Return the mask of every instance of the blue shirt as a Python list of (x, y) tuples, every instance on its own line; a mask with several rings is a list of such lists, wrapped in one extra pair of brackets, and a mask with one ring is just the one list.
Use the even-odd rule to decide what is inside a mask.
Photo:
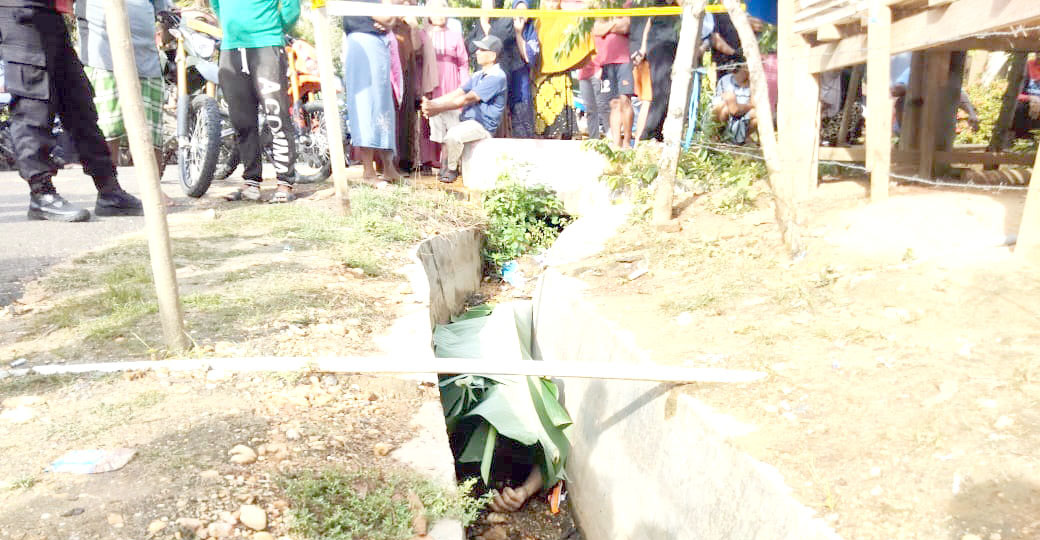
[(460, 116), (460, 121), (474, 120), (481, 124), (489, 133), (494, 134), (500, 123), (506, 102), (507, 79), (505, 73), (496, 63), (493, 67), (475, 73), (461, 88), (464, 93), (474, 92), (481, 100), (464, 108)]

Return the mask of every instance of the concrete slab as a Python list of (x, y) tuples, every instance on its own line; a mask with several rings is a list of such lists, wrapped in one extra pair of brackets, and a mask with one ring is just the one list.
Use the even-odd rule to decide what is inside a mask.
[(484, 191), (492, 189), (501, 176), (507, 175), (531, 185), (541, 184), (553, 188), (560, 197), (569, 213), (583, 215), (609, 204), (611, 199), (610, 189), (598, 179), (609, 164), (605, 157), (593, 151), (584, 149), (582, 141), (538, 140), (534, 139), (487, 139), (467, 145), (463, 154), (461, 167), (463, 184), (468, 188)]
[[(754, 429), (716, 411), (694, 398), (666, 385), (592, 380), (567, 380), (563, 388), (564, 402), (574, 421), (572, 437), (573, 450), (566, 470), (570, 478), (569, 489), (580, 524), (588, 540), (669, 540), (676, 539), (816, 540), (840, 538), (814, 512), (793, 498), (778, 470), (736, 449), (727, 440)], [(638, 364), (651, 362), (648, 352), (640, 349), (631, 333), (597, 313), (594, 306), (581, 297), (582, 283), (550, 269), (544, 274), (535, 295), (534, 332), (535, 356), (563, 362), (612, 361)]]
[(452, 315), (461, 312), (465, 305), (466, 298), (478, 289), (482, 278), (482, 266), (481, 250), (483, 243), (483, 233), (474, 227), (451, 233), (432, 237), (420, 243), (413, 254), (414, 263), (403, 271), (408, 277), (415, 295), (429, 305), (431, 330), (433, 325), (448, 323)]

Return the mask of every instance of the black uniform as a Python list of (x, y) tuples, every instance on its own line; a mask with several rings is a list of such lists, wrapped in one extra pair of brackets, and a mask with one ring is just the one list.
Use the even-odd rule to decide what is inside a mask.
[(57, 171), (49, 156), (57, 143), (52, 128), (55, 115), (60, 115), (65, 130), (71, 135), (86, 173), (93, 178), (99, 193), (121, 191), (116, 180), (116, 170), (102, 134), (97, 125), (98, 117), (93, 102), (93, 92), (71, 43), (63, 18), (54, 8), (53, 0), (0, 0), (0, 55), (6, 63), (6, 89), (13, 96), (10, 106), (12, 134), (19, 174), (27, 180), (34, 195), (54, 192), (50, 179)]

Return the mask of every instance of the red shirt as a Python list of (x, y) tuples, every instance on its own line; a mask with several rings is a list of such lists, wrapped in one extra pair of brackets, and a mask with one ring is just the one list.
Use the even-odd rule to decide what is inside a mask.
[(598, 66), (602, 66), (610, 64), (624, 64), (630, 61), (628, 35), (618, 34), (612, 32), (602, 37), (595, 37), (594, 41), (596, 49), (596, 54), (592, 61)]

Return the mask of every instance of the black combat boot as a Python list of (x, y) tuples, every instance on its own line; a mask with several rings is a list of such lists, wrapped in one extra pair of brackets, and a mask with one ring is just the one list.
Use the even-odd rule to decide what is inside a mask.
[(95, 209), (95, 214), (99, 216), (139, 216), (143, 215), (143, 207), (141, 201), (136, 197), (126, 192), (121, 188), (116, 188), (103, 192), (99, 192), (96, 202)]
[(70, 203), (54, 191), (31, 195), (28, 216), (29, 220), (46, 220), (66, 222), (81, 222), (90, 220), (90, 211), (80, 208)]

